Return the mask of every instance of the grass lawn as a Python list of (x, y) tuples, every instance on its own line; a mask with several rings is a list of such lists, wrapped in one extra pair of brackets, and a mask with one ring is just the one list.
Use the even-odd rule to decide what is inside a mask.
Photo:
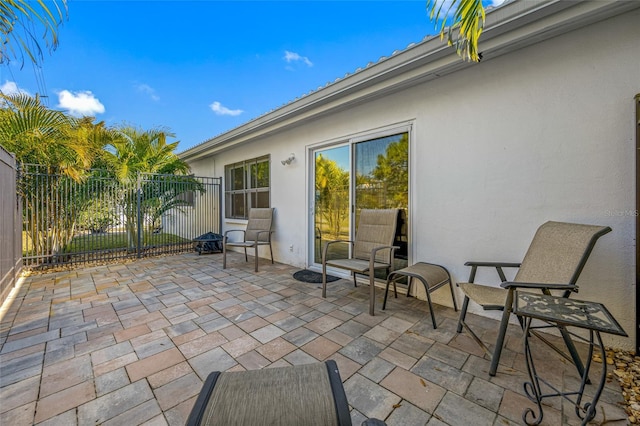
[[(117, 249), (127, 249), (127, 235), (123, 232), (115, 233), (93, 234), (82, 235), (74, 237), (70, 244), (66, 248), (65, 252), (70, 253), (91, 251)], [(187, 243), (192, 241), (173, 234), (165, 233), (161, 233), (155, 234), (151, 232), (145, 232), (142, 238), (142, 246), (146, 247), (180, 243)]]
[[(127, 249), (127, 236), (125, 232), (110, 232), (112, 233), (94, 234), (87, 234), (75, 236), (65, 250), (65, 253), (75, 253), (106, 250)], [(142, 247), (155, 247), (165, 245), (183, 243), (190, 243), (191, 240), (180, 237), (174, 234), (164, 233), (155, 234), (151, 232), (145, 232), (142, 239)], [(22, 236), (23, 257), (35, 255), (33, 245), (27, 233), (23, 231)]]

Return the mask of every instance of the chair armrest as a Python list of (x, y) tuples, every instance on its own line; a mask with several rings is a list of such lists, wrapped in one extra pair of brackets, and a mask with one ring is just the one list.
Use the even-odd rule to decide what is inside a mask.
[[(233, 230), (229, 230), (225, 231), (223, 238), (223, 244), (226, 243), (228, 236), (229, 233), (236, 232), (242, 232), (244, 236), (245, 234), (246, 236), (246, 232), (245, 230), (235, 229), (231, 229)], [(244, 241), (244, 237), (243, 235), (243, 239)]]
[(322, 252), (322, 264), (326, 264), (326, 256), (330, 245), (336, 243), (348, 243), (353, 245), (354, 241), (350, 240), (331, 240), (326, 242)]
[(464, 264), (465, 266), (488, 267), (512, 267), (517, 268), (521, 266), (521, 263), (507, 262), (489, 262), (469, 261)]
[(351, 240), (331, 240), (324, 243), (327, 245), (335, 243), (349, 243), (353, 244), (355, 242)]
[(369, 257), (375, 258), (375, 254), (379, 251), (385, 249), (391, 249), (392, 254), (395, 250), (396, 250), (400, 248), (399, 246), (376, 246), (378, 247), (374, 247), (371, 251), (371, 256)]
[(379, 246), (375, 247), (371, 250), (369, 264), (370, 262), (370, 271), (373, 271), (373, 267), (375, 260), (377, 252), (381, 250), (390, 249), (390, 253), (389, 262), (390, 268), (389, 272), (393, 271), (393, 259), (395, 251), (396, 250), (400, 248), (399, 246)]
[(259, 236), (262, 234), (266, 233), (268, 234), (268, 238), (267, 241), (270, 241), (271, 235), (274, 231), (272, 230), (263, 230), (261, 231), (257, 231), (256, 234), (256, 242), (260, 241), (259, 240)]
[(532, 289), (551, 290), (566, 290), (574, 292), (578, 292), (579, 288), (577, 285), (573, 284), (539, 283), (512, 282), (511, 282), (504, 282), (499, 285), (503, 288), (508, 289), (515, 288), (513, 289), (522, 288)]
[(478, 267), (494, 267), (496, 270), (502, 282), (506, 282), (507, 280), (502, 268), (507, 267), (511, 267), (516, 268), (520, 267), (521, 263), (505, 262), (489, 262), (481, 261), (483, 262), (473, 261), (469, 261), (465, 263), (465, 266), (472, 266), (468, 282), (473, 283), (475, 278), (476, 272)]

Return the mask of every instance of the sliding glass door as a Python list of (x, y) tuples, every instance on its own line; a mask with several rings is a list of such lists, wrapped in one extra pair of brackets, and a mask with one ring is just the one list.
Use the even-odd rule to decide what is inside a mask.
[[(319, 149), (313, 152), (314, 197), (312, 201), (314, 242), (311, 252), (311, 264), (320, 264), (324, 245), (326, 241), (337, 239), (354, 239), (361, 209), (376, 209), (397, 208), (401, 210), (395, 244), (400, 247), (396, 254), (396, 267), (405, 267), (408, 256), (408, 160), (408, 132), (403, 132), (386, 136), (363, 140), (351, 141), (342, 145)], [(328, 254), (329, 258), (344, 257), (349, 247), (345, 244), (332, 245), (332, 251)]]

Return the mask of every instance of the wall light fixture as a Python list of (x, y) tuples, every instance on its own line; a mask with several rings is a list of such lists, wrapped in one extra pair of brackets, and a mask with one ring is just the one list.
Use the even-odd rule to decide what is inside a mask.
[(295, 159), (295, 154), (293, 153), (291, 153), (289, 157), (281, 161), (282, 165), (285, 166), (291, 164)]

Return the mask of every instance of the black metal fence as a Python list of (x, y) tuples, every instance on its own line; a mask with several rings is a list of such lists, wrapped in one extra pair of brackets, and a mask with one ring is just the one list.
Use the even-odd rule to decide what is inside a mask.
[(207, 232), (219, 233), (221, 228), (221, 178), (150, 174), (139, 174), (136, 179), (122, 183), (103, 171), (93, 169), (88, 178), (78, 181), (63, 174), (53, 173), (43, 165), (22, 165), (19, 172), (18, 189), (23, 205), (23, 256), (25, 268), (45, 268), (54, 266), (174, 253), (194, 250), (193, 239)]
[(22, 268), (21, 243), (21, 216), (20, 201), (16, 194), (16, 165), (15, 158), (0, 146), (0, 305), (6, 299), (17, 280)]

